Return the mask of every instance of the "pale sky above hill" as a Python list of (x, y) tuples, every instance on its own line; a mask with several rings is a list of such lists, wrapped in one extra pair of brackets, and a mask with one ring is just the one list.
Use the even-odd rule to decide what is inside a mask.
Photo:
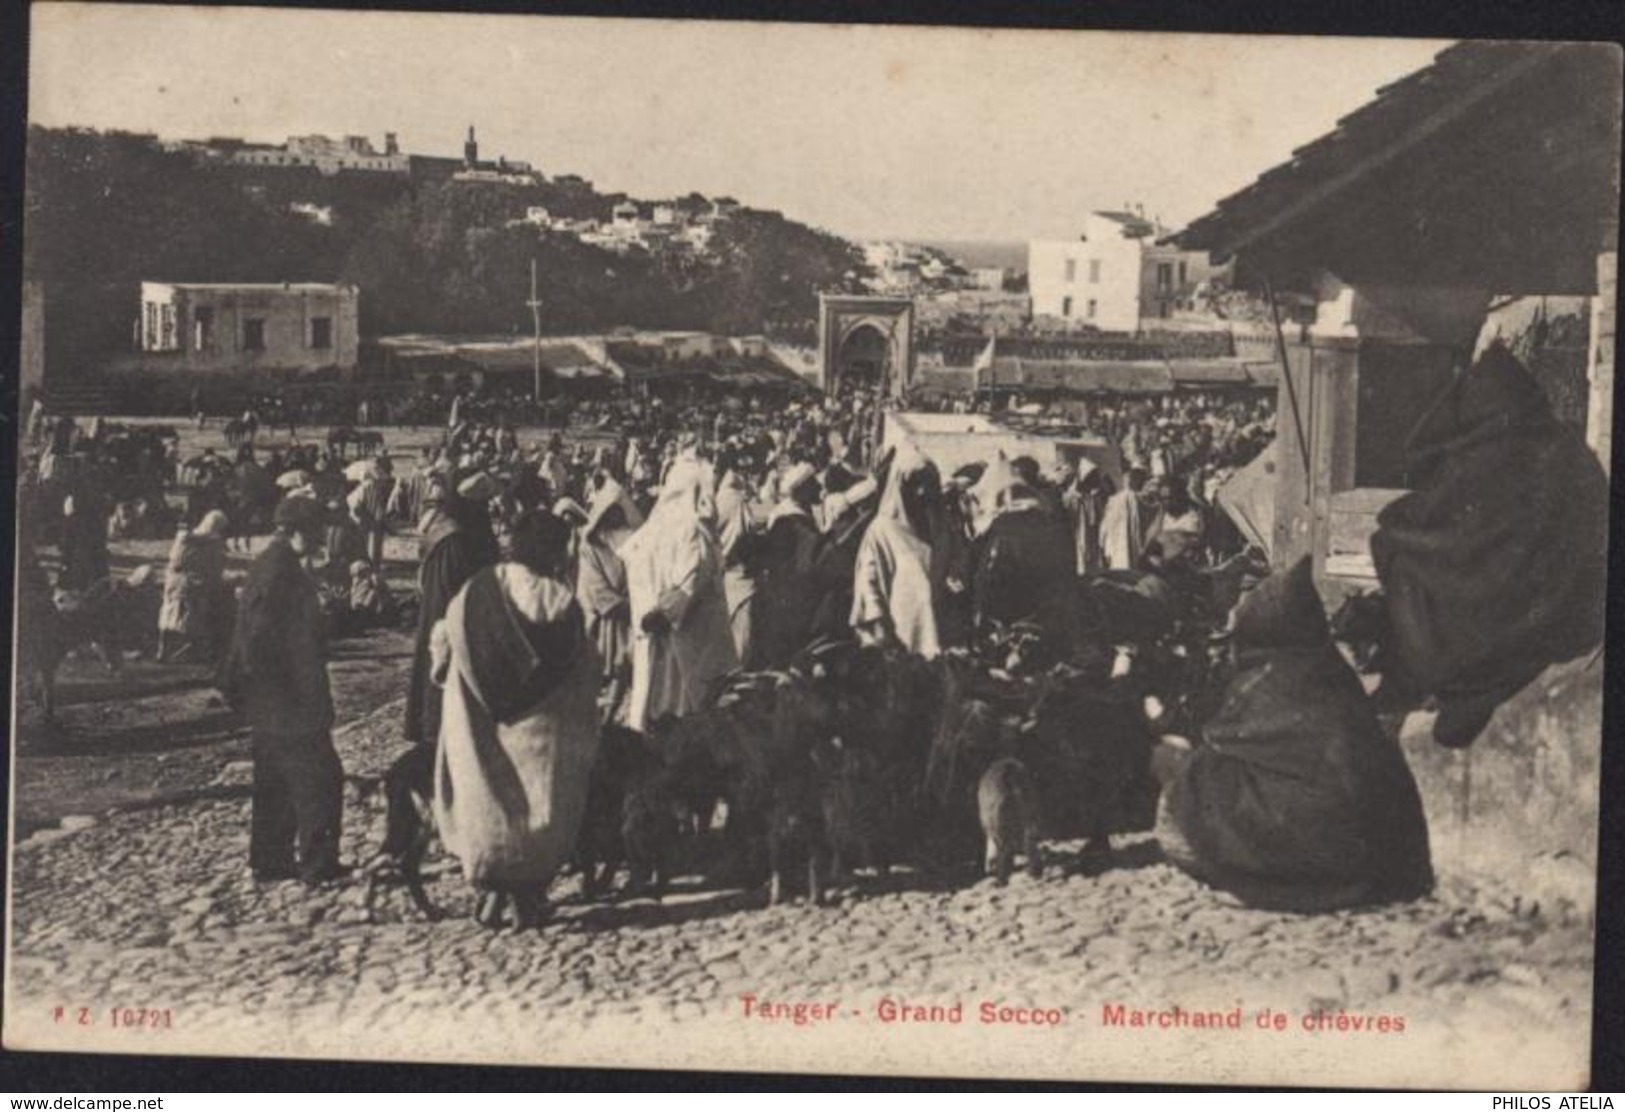
[(602, 189), (650, 199), (694, 190), (737, 198), (849, 236), (1020, 240), (1075, 235), (1086, 211), (1137, 202), (1172, 226), (1182, 225), (1325, 131), (1388, 82), (1428, 63), (1441, 41), (912, 28), (40, 3), (33, 8), (28, 115), (36, 123), (154, 132), (169, 139), (226, 136), (281, 143), (290, 133), (365, 134), (380, 148), (384, 131), (396, 131), (406, 152), (459, 155), (467, 126), (477, 125), (482, 157), (526, 159), (545, 173), (581, 173)]

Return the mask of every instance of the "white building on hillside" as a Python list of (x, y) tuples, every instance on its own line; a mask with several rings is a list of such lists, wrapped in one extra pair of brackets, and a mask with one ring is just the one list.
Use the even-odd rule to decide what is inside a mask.
[(233, 139), (211, 139), (196, 148), (225, 158), (234, 164), (261, 167), (311, 167), (328, 176), (343, 171), (367, 171), (404, 174), (410, 171), (410, 158), (400, 151), (395, 133), (386, 133), (384, 150), (376, 150), (367, 137), (351, 135), (338, 139), (318, 134), (290, 137), (284, 145), (249, 143)]
[(970, 284), (972, 288), (985, 291), (996, 292), (1002, 291), (1010, 273), (1003, 267), (975, 267), (970, 270)]
[(1086, 218), (1083, 233), (1077, 240), (1030, 241), (1028, 273), (1034, 318), (1045, 317), (1114, 332), (1138, 332), (1149, 323), (1193, 309), (1196, 291), (1217, 271), (1206, 253), (1182, 250), (1156, 242), (1166, 231), (1138, 214), (1120, 211), (1093, 212)]

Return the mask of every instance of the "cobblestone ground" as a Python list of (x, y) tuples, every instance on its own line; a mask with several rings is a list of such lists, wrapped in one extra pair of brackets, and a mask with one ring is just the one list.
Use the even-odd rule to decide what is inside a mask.
[[(1076, 847), (1056, 846), (1044, 879), (934, 887), (909, 874), (860, 878), (830, 906), (766, 906), (761, 892), (707, 891), (685, 882), (664, 899), (583, 904), (570, 877), (555, 884), (556, 917), (541, 933), (491, 935), (469, 921), (470, 901), (452, 861), (432, 862), (431, 893), (448, 918), (426, 923), (399, 888), (370, 889), (360, 878), (311, 892), (294, 883), (258, 885), (246, 871), (249, 765), (237, 759), (220, 767), (211, 796), (173, 805), (81, 818), (24, 839), (14, 854), (8, 1042), (137, 1050), (262, 1050), (303, 1055), (809, 1066), (838, 1046), (844, 1068), (960, 1071), (1016, 1029), (989, 1028), (965, 1048), (980, 1000), (1054, 1009), (1063, 1026), (1048, 1034), (1025, 1029), (994, 1066), (1018, 1073), (1136, 1076), (1184, 1059), (1204, 1032), (1132, 1032), (1167, 1051), (1116, 1054), (1101, 1013), (1108, 1003), (1150, 1009), (1244, 1006), (1249, 1025), (1263, 1006), (1288, 1012), (1295, 1056), (1333, 1045), (1296, 1029), (1304, 1013), (1404, 1016), (1407, 1034), (1344, 1033), (1325, 1064), (1423, 1065), (1435, 1084), (1489, 1084), (1498, 1062), (1482, 1060), (1487, 1030), (1573, 1049), (1571, 1071), (1582, 1071), (1589, 1039), (1591, 927), (1572, 907), (1537, 905), (1529, 896), (1445, 876), (1433, 898), (1389, 909), (1308, 918), (1241, 910), (1161, 862), (1149, 839), (1122, 841), (1107, 869), (1079, 869)], [(361, 861), (381, 839), (382, 803), (368, 786), (397, 750), (398, 703), (351, 723), (337, 738), (347, 771), (345, 857)], [(1214, 1059), (1199, 1072), (1293, 1078), (1294, 1056), (1272, 1053), (1268, 1034), (1233, 1034), (1245, 1052)], [(966, 1008), (964, 1023), (906, 1032), (881, 1020), (881, 1000)], [(762, 1002), (840, 1002), (835, 1018), (804, 1025), (747, 1014), (744, 993)], [(111, 1030), (108, 1007), (168, 1009), (172, 1028)], [(1081, 1060), (1071, 1051), (1085, 1043), (1105, 1057)]]

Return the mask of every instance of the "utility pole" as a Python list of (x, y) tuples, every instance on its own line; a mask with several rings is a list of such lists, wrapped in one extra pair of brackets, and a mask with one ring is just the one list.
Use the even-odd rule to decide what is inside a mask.
[(533, 349), (533, 398), (539, 402), (541, 398), (540, 321), (540, 312), (541, 302), (538, 297), (536, 262), (533, 257), (530, 266), (530, 297), (527, 303), (532, 312), (534, 344)]

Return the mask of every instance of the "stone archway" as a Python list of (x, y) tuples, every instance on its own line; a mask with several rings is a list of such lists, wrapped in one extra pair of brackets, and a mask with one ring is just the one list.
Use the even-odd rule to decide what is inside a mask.
[(902, 394), (912, 383), (914, 364), (913, 324), (914, 304), (908, 298), (820, 295), (820, 360), (819, 387), (829, 393), (839, 393), (844, 386), (877, 391), (893, 397)]
[(846, 330), (834, 357), (834, 372), (830, 388), (832, 392), (840, 392), (849, 387), (872, 393), (882, 392), (892, 377), (892, 337), (874, 322), (865, 319)]

